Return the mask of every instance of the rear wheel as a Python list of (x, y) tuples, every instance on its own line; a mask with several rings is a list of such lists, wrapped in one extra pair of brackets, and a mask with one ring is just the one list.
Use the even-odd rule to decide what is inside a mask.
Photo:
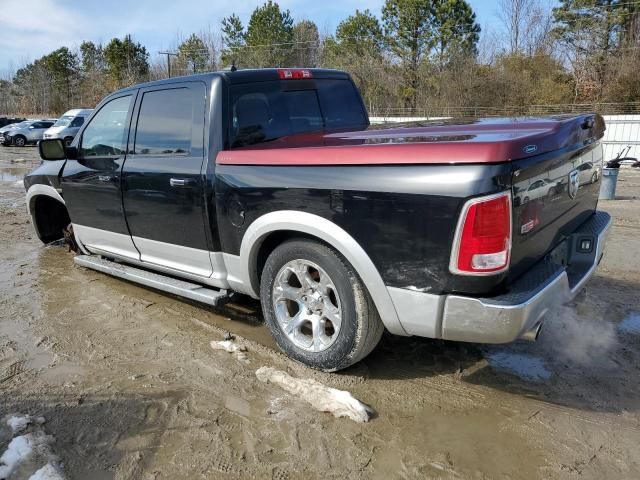
[(268, 258), (262, 273), (260, 293), (265, 320), (280, 348), (289, 356), (311, 367), (327, 371), (334, 371), (345, 368), (361, 360), (372, 351), (379, 341), (383, 332), (383, 326), (369, 293), (351, 265), (334, 250), (317, 242), (302, 239), (287, 241), (276, 248)]
[(65, 138), (64, 139), (64, 145), (66, 146), (70, 146), (73, 140), (73, 137), (67, 137)]
[(25, 137), (21, 135), (17, 135), (17, 136), (13, 138), (13, 144), (18, 147), (24, 147), (26, 144), (26, 139)]

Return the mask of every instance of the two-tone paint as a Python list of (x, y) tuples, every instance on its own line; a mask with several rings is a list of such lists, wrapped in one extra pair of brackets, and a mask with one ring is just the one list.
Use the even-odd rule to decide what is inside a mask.
[[(598, 142), (603, 128), (600, 117), (592, 115), (522, 120), (467, 120), (460, 122), (439, 122), (387, 128), (364, 125), (359, 130), (304, 134), (248, 147), (230, 149), (228, 90), (233, 83), (273, 81), (279, 78), (275, 70), (216, 73), (154, 82), (118, 91), (99, 104), (70, 147), (76, 148), (92, 118), (111, 100), (126, 97), (131, 99), (126, 118), (127, 132), (118, 158), (69, 159), (65, 162), (46, 162), (25, 178), (30, 203), (43, 193), (65, 203), (83, 251), (121, 260), (214, 287), (233, 290), (257, 297), (260, 270), (270, 250), (287, 236), (304, 235), (325, 242), (341, 253), (355, 268), (371, 294), (385, 326), (393, 333), (442, 337), (446, 295), (491, 296), (507, 292), (511, 283), (566, 237), (596, 209), (598, 180), (579, 186), (572, 199), (568, 197), (569, 177), (573, 171), (602, 156)], [(513, 239), (511, 269), (499, 275), (476, 277), (452, 274), (449, 265), (456, 226), (463, 204), (471, 198), (510, 190), (513, 200)], [(142, 97), (146, 92), (185, 87), (201, 100), (201, 110), (194, 112), (192, 130), (196, 132), (188, 158), (137, 156), (131, 149)], [(538, 180), (549, 183), (547, 194), (526, 199), (520, 194)], [(313, 78), (349, 78), (342, 72), (316, 70)]]

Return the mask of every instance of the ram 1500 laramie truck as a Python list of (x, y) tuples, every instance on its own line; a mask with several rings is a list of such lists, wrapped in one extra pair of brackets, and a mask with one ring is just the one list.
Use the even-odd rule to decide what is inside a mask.
[(38, 236), (44, 243), (59, 239), (70, 223), (79, 251), (76, 264), (214, 306), (236, 292), (260, 299), (265, 320), (282, 351), (312, 367), (330, 371), (347, 367), (370, 353), (386, 328), (390, 333), (471, 342), (502, 343), (537, 337), (546, 312), (574, 296), (591, 275), (602, 257), (611, 217), (597, 209), (604, 126), (601, 116), (590, 114), (536, 118), (479, 119), (371, 126), (359, 93), (347, 73), (317, 69), (267, 69), (212, 73), (155, 81), (116, 91), (100, 103), (69, 147), (54, 139), (39, 143), (43, 164), (26, 176), (27, 204)]

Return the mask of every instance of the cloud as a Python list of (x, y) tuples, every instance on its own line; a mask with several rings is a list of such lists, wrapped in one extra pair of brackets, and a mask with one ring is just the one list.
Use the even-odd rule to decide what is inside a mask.
[(0, 18), (0, 65), (4, 65), (9, 61), (20, 62), (38, 57), (61, 46), (74, 44), (86, 31), (88, 26), (83, 16), (73, 11), (66, 4), (56, 3), (52, 0), (33, 0), (28, 3), (28, 12), (25, 8), (25, 2), (18, 0), (5, 0), (2, 4), (3, 14)]

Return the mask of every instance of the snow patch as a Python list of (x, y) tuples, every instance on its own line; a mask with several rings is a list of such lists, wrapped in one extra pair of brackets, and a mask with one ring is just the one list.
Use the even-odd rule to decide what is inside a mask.
[(22, 432), (29, 429), (28, 433), (16, 436), (12, 439), (7, 448), (0, 458), (0, 479), (8, 479), (19, 468), (24, 469), (25, 464), (29, 466), (34, 465), (34, 467), (45, 464), (31, 476), (29, 480), (65, 480), (57, 467), (58, 459), (52, 452), (51, 447), (55, 440), (52, 435), (47, 435), (40, 426), (45, 421), (43, 417), (34, 418), (28, 415), (15, 414), (5, 418), (5, 422), (12, 430), (14, 434)]
[(263, 366), (256, 371), (256, 377), (263, 382), (276, 384), (286, 391), (304, 400), (317, 410), (331, 413), (336, 417), (347, 417), (357, 422), (368, 422), (374, 411), (368, 406), (353, 397), (349, 392), (328, 387), (312, 379), (301, 379), (295, 378), (282, 371), (269, 367)]
[(32, 434), (26, 434), (28, 435), (19, 436), (12, 439), (7, 448), (7, 449), (0, 458), (0, 478), (4, 479), (9, 477), (14, 471), (18, 465), (32, 455), (34, 443), (32, 438)]
[(29, 478), (29, 480), (64, 480), (64, 478), (52, 463), (48, 463), (38, 470), (32, 475)]
[(506, 370), (522, 378), (533, 380), (545, 380), (551, 378), (551, 372), (547, 369), (543, 360), (533, 356), (505, 351), (490, 353), (488, 359), (489, 363), (494, 367), (501, 370)]
[(6, 418), (6, 423), (11, 429), (14, 434), (23, 431), (31, 422), (31, 417), (27, 415), (13, 415)]
[(40, 417), (34, 418), (28, 415), (15, 414), (5, 417), (5, 422), (11, 429), (14, 434), (21, 432), (26, 429), (29, 425), (34, 424), (40, 425), (44, 423), (44, 418)]
[(632, 313), (618, 325), (618, 331), (622, 333), (640, 334), (640, 313)]
[(221, 341), (211, 341), (210, 344), (211, 347), (216, 350), (223, 350), (227, 352), (232, 354), (238, 360), (244, 363), (249, 363), (249, 360), (246, 354), (246, 347), (238, 345), (232, 340), (225, 340)]

